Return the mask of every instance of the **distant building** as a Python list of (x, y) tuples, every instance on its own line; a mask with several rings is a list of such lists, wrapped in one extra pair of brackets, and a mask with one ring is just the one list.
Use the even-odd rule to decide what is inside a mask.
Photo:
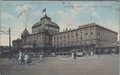
[[(41, 18), (39, 22), (35, 23), (32, 27), (32, 33), (29, 33), (27, 29), (24, 30), (21, 36), (22, 42), (22, 47), (20, 48), (24, 49), (28, 49), (29, 51), (33, 50), (32, 51), (52, 52), (69, 52), (73, 50), (79, 49), (84, 51), (85, 54), (89, 54), (91, 51), (94, 52), (95, 52), (96, 48), (102, 48), (103, 46), (112, 44), (117, 41), (117, 35), (118, 33), (104, 27), (98, 25), (94, 23), (90, 23), (85, 25), (79, 26), (78, 28), (74, 29), (66, 29), (66, 31), (59, 32), (59, 28), (58, 24), (55, 23), (50, 20), (52, 19), (45, 14), (45, 16)], [(17, 47), (15, 43), (15, 42), (19, 41), (17, 40), (15, 41), (14, 39), (13, 44), (14, 42), (13, 47)]]
[(17, 49), (15, 50), (19, 49), (18, 50), (22, 48), (22, 39), (17, 38), (19, 39), (15, 40), (12, 41), (13, 45), (13, 49)]

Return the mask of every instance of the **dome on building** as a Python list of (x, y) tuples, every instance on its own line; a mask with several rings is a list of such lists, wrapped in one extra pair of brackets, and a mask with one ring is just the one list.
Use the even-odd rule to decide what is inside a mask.
[(49, 22), (48, 24), (52, 26), (59, 27), (58, 24), (57, 24), (53, 22)]
[(52, 19), (45, 14), (45, 16), (40, 19), (42, 20), (43, 19), (47, 19), (51, 20)]
[(25, 27), (25, 29), (22, 34), (22, 36), (29, 35), (29, 33), (27, 29)]
[(40, 26), (43, 24), (40, 22), (41, 21), (37, 22), (31, 27), (35, 27)]
[(44, 25), (48, 25), (53, 26), (59, 28), (59, 27), (56, 23), (52, 22), (50, 17), (48, 17), (45, 13), (45, 16), (41, 18), (39, 22), (35, 23), (32, 27), (32, 28), (36, 27), (41, 26), (44, 24)]

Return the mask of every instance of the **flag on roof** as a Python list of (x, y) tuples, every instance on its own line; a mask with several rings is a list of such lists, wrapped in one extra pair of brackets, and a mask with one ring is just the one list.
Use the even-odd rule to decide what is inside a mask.
[(42, 12), (44, 12), (42, 13), (46, 12), (46, 8), (44, 8)]

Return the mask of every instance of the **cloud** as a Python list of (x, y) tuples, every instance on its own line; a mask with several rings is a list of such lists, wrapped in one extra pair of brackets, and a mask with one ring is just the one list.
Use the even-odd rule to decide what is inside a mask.
[(31, 9), (31, 5), (29, 4), (25, 4), (21, 6), (17, 6), (16, 11), (18, 13), (19, 13), (24, 10), (26, 10), (26, 11), (30, 9)]
[[(1, 26), (4, 28), (0, 28), (4, 31), (8, 31), (9, 27), (11, 28), (12, 38), (13, 39), (15, 39), (20, 38), (21, 34), (23, 31), (25, 27), (24, 17), (21, 17), (21, 19), (17, 20), (16, 17), (7, 12), (3, 12), (2, 10), (1, 15)], [(1, 39), (1, 45), (8, 45), (8, 40), (9, 42), (8, 38), (8, 34), (6, 34), (2, 33), (1, 36), (2, 34), (0, 41)], [(29, 31), (31, 32), (31, 29), (32, 23), (27, 23), (27, 26), (26, 26)]]
[(78, 22), (77, 18), (79, 14), (83, 13), (85, 9), (83, 8), (79, 8), (78, 4), (74, 4), (73, 6), (75, 7), (73, 7), (68, 10), (58, 10), (56, 14), (60, 16), (58, 16), (59, 18), (58, 23), (60, 27), (60, 31), (64, 30), (66, 26), (68, 28), (73, 28), (71, 29), (76, 28), (77, 28), (79, 23)]
[(29, 4), (25, 4), (22, 6), (18, 6), (16, 9), (17, 14), (17, 18), (18, 18), (24, 14), (24, 15), (28, 15), (25, 13), (29, 12), (27, 11), (31, 9), (31, 5)]
[(15, 19), (14, 16), (13, 16), (10, 14), (6, 12), (1, 12), (1, 19), (4, 20), (8, 20)]
[(96, 18), (99, 19), (100, 17), (96, 11), (95, 11), (91, 13), (91, 16)]
[(58, 12), (57, 13), (61, 15), (62, 13), (63, 15), (63, 11), (62, 10), (58, 10)]
[[(83, 11), (87, 8), (84, 8), (84, 4), (78, 3), (77, 1), (75, 2), (68, 2), (70, 3), (65, 6), (66, 10), (65, 8), (64, 13), (66, 11), (69, 11), (66, 13), (71, 15), (74, 16), (80, 13), (85, 12)], [(58, 12), (58, 13), (62, 13), (64, 12), (59, 11)], [(70, 13), (68, 13), (68, 12), (69, 12)]]
[(71, 15), (74, 16), (75, 16), (81, 13), (85, 12), (86, 8), (83, 7), (85, 6), (77, 3), (74, 3), (70, 6), (72, 6), (72, 9), (70, 11)]
[(79, 12), (80, 11), (74, 11), (74, 9), (73, 9), (66, 11), (62, 10), (58, 10), (57, 14), (60, 15), (58, 17), (62, 18), (59, 20), (67, 21), (65, 20), (69, 21), (67, 20), (68, 18), (69, 20), (70, 21), (74, 19)]
[(36, 10), (38, 11), (31, 13), (35, 16), (34, 17), (38, 18), (39, 16), (39, 18), (43, 16), (44, 12), (43, 14), (41, 10)]
[(80, 8), (79, 4), (76, 4), (76, 3), (72, 5), (72, 9), (76, 11), (78, 11)]

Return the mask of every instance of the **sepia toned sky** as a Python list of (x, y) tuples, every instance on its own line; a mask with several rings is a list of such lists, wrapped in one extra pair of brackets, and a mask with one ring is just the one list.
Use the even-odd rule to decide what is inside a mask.
[(99, 25), (110, 29), (117, 32), (119, 31), (119, 16), (118, 8), (119, 3), (115, 1), (1, 1), (0, 4), (1, 22), (1, 23), (0, 27), (2, 31), (4, 31), (5, 32), (0, 32), (0, 45), (8, 45), (8, 40), (9, 38), (7, 32), (10, 26), (12, 35), (12, 40), (16, 39), (21, 37), (21, 34), (25, 28), (25, 24), (29, 32), (31, 33), (31, 28), (33, 24), (41, 20), (39, 19), (45, 15), (46, 14), (42, 12), (44, 8), (46, 8), (46, 12), (49, 17), (51, 17), (52, 21), (56, 23), (60, 26), (60, 31), (63, 31), (63, 29), (67, 28), (65, 27), (73, 29), (76, 28), (81, 25), (87, 24), (93, 22), (94, 22)]

